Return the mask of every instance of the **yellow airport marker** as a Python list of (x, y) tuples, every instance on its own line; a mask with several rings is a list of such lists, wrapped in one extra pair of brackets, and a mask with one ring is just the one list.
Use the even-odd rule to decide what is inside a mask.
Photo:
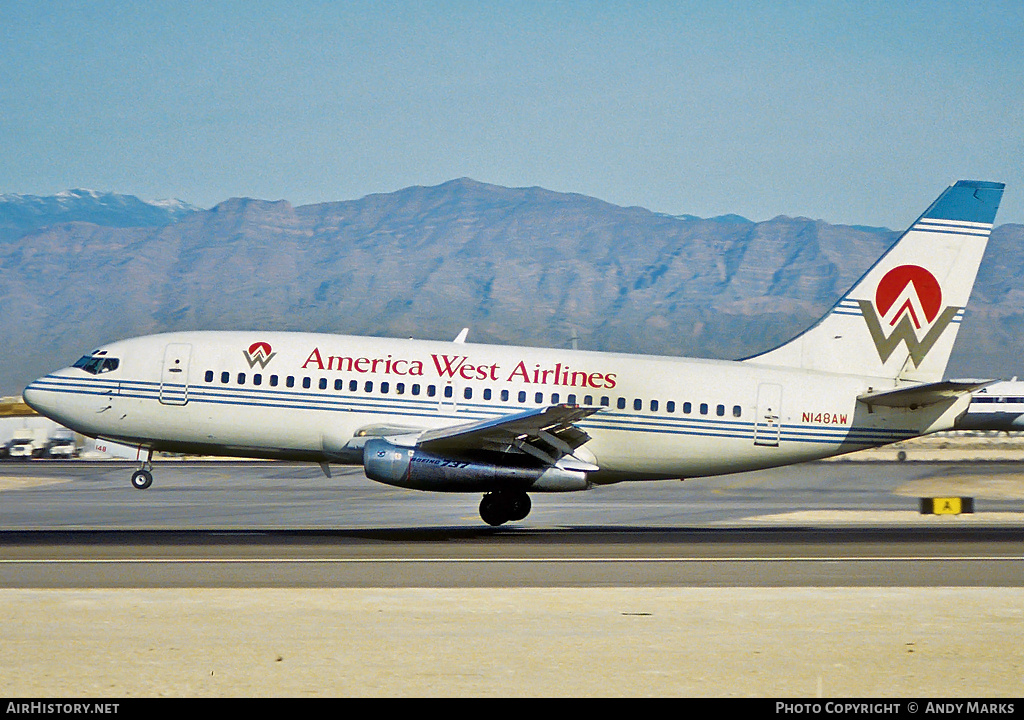
[(974, 512), (973, 505), (973, 498), (969, 497), (946, 497), (942, 498), (920, 498), (920, 514), (945, 514), (956, 515)]

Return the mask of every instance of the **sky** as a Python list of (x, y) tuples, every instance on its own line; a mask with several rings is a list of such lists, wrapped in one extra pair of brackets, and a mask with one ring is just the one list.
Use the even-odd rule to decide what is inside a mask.
[(148, 200), (178, 198), (205, 208), (237, 195), (302, 204), (345, 200), (463, 177), (510, 187), (538, 186), (666, 213), (710, 217), (733, 212), (756, 221), (786, 215), (900, 229), (910, 224), (945, 187), (962, 178), (1006, 182), (998, 223), (1024, 223), (1024, 3), (1019, 0), (900, 2), (725, 2), (475, 1), (341, 2), (144, 2), (0, 0), (0, 193), (50, 195), (73, 187), (127, 193)]

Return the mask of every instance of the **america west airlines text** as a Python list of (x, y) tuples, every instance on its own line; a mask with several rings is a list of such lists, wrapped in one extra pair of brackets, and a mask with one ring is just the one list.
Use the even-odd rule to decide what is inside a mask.
[(469, 356), (438, 354), (431, 354), (429, 363), (416, 359), (396, 358), (391, 355), (382, 358), (352, 357), (324, 354), (316, 346), (300, 368), (351, 373), (423, 377), (432, 371), (439, 379), (453, 379), (489, 381), (597, 389), (614, 389), (616, 385), (616, 374), (575, 370), (568, 365), (557, 363), (545, 367), (538, 364), (529, 367), (525, 361), (519, 361), (509, 370), (496, 363), (486, 364), (474, 364), (469, 362)]

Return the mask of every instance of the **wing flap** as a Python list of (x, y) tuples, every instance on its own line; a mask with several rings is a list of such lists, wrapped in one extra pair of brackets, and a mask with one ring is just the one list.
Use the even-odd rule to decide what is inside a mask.
[(407, 434), (388, 439), (404, 446), (414, 446), (436, 453), (464, 453), (478, 450), (528, 454), (547, 464), (556, 465), (565, 457), (572, 458), (576, 450), (591, 438), (587, 433), (574, 424), (598, 411), (600, 407), (583, 407), (572, 405), (553, 405), (471, 423), (428, 430), (414, 435)]

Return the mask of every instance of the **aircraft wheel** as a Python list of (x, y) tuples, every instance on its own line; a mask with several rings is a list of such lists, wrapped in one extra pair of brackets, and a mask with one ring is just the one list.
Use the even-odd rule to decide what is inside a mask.
[(479, 509), (481, 518), (488, 524), (494, 526), (499, 526), (509, 520), (506, 507), (498, 493), (488, 493), (482, 497)]
[(532, 503), (528, 494), (524, 492), (511, 494), (507, 499), (508, 513), (507, 511), (509, 521), (516, 521), (523, 520), (529, 513), (532, 507)]
[(131, 483), (134, 488), (140, 490), (145, 489), (151, 486), (153, 479), (151, 473), (145, 470), (138, 470), (131, 476)]
[(515, 491), (499, 491), (485, 494), (480, 505), (480, 515), (484, 521), (493, 526), (497, 526), (509, 521), (518, 521), (524, 519), (530, 512), (532, 505), (531, 501), (527, 493)]

